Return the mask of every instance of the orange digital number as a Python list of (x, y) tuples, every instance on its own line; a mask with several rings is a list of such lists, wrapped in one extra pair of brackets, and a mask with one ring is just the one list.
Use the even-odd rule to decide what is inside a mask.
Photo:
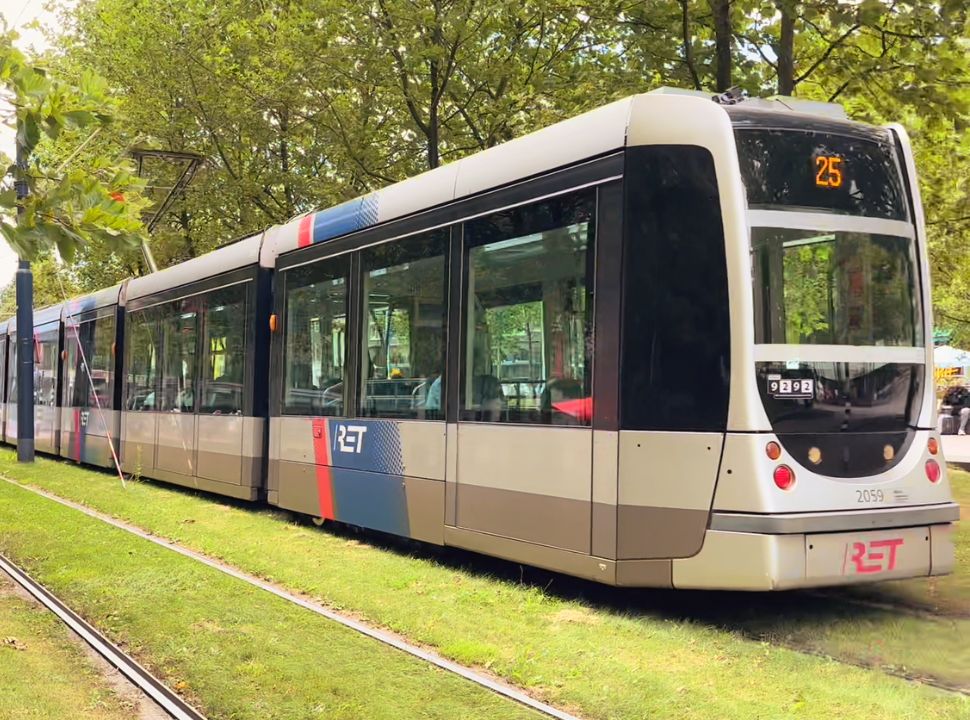
[(837, 156), (817, 156), (815, 162), (817, 171), (815, 181), (816, 185), (820, 187), (831, 188), (838, 188), (842, 186), (843, 180), (842, 169), (841, 171), (842, 158)]

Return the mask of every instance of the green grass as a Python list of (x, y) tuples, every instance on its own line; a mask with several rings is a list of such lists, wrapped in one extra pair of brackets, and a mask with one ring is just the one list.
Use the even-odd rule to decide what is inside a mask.
[[(955, 499), (961, 506), (962, 521), (957, 525), (956, 538), (957, 569), (952, 575), (923, 581), (900, 581), (878, 586), (878, 599), (897, 601), (942, 613), (970, 618), (970, 473), (950, 465), (948, 472)], [(868, 589), (860, 589), (861, 595), (873, 597)], [(965, 640), (970, 645), (970, 636)]]
[[(518, 566), (459, 553), (418, 548), (412, 554), (291, 522), (287, 513), (263, 510), (146, 482), (132, 483), (124, 490), (112, 476), (42, 459), (28, 469), (15, 463), (13, 452), (0, 451), (0, 472), (89, 505), (404, 634), (461, 662), (483, 666), (561, 706), (572, 707), (588, 718), (881, 718), (970, 718), (970, 701), (869, 671), (801, 654), (775, 645), (746, 639), (747, 626), (722, 610), (726, 606), (779, 617), (758, 630), (772, 635), (787, 622), (786, 611), (824, 601), (805, 594), (758, 596), (616, 590), (533, 570), (523, 570), (528, 581), (520, 584)], [(42, 500), (29, 500), (27, 492), (0, 487), (0, 495), (32, 507), (30, 539), (18, 541), (19, 552), (37, 556), (34, 544), (45, 544), (44, 523), (87, 525)], [(52, 572), (66, 562), (76, 574), (90, 559), (65, 545), (49, 566)], [(15, 507), (0, 510), (0, 536), (5, 544), (13, 531)], [(96, 596), (114, 581), (91, 571), (83, 590)], [(124, 622), (132, 639), (149, 630), (132, 609)], [(250, 601), (237, 597), (235, 606), (247, 613)], [(75, 532), (58, 533), (62, 544)], [(411, 717), (406, 710), (397, 709), (398, 717)]]
[(506, 719), (538, 717), (534, 713), (474, 685), (190, 559), (5, 483), (0, 486), (0, 549), (81, 614), (142, 661), (170, 685), (189, 695), (210, 718), (257, 719), (301, 719), (498, 718)]
[(92, 662), (70, 636), (69, 630), (43, 608), (14, 594), (12, 582), (0, 576), (0, 718), (7, 720), (49, 720), (55, 718), (76, 718), (80, 720), (119, 720), (132, 717), (132, 708), (113, 692)]

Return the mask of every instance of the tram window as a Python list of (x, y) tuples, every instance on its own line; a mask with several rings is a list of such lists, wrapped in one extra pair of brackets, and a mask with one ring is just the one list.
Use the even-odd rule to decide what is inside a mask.
[(445, 251), (449, 231), (439, 230), (362, 251), (366, 332), (362, 339), (361, 416), (433, 419), (443, 419), (443, 387), (446, 298), (446, 272)]
[(56, 406), (56, 393), (58, 354), (58, 329), (35, 334), (34, 404), (38, 406)]
[(285, 271), (286, 313), (284, 352), (284, 413), (299, 415), (342, 415), (344, 411), (344, 391), (347, 343), (347, 291), (349, 276), (349, 258), (342, 256)]
[(729, 381), (730, 341), (730, 317), (723, 227), (713, 158), (708, 150), (692, 146), (648, 146), (629, 149), (627, 157), (624, 198), (624, 293), (621, 335), (621, 427), (625, 429), (718, 431), (726, 427)]
[(4, 400), (2, 393), (2, 382), (6, 375), (6, 364), (7, 358), (5, 350), (6, 350), (6, 343), (7, 339), (5, 335), (0, 335), (0, 403)]
[(191, 297), (162, 305), (160, 322), (162, 343), (161, 381), (161, 393), (158, 409), (164, 411), (194, 413), (196, 402), (196, 353), (200, 297)]
[(10, 334), (8, 337), (9, 353), (7, 369), (7, 403), (18, 403), (17, 388), (17, 338), (15, 334)]
[(462, 419), (467, 420), (587, 426), (591, 420), (591, 381), (593, 246), (595, 195), (591, 189), (473, 220), (465, 225), (468, 267), (465, 342), (461, 396)]
[(921, 346), (922, 336), (914, 243), (908, 238), (867, 233), (829, 232), (760, 227), (752, 229), (752, 244), (756, 342), (779, 344), (828, 344), (874, 346)]
[[(65, 395), (69, 407), (91, 408), (100, 406), (104, 410), (112, 407), (113, 372), (113, 360), (112, 347), (115, 337), (115, 318), (112, 314), (79, 323), (76, 328), (70, 325), (65, 328), (66, 372), (65, 380), (66, 384)], [(78, 339), (80, 339), (84, 354), (78, 351)], [(90, 371), (85, 371), (84, 364), (86, 358)]]
[(125, 341), (126, 350), (125, 365), (127, 373), (127, 385), (125, 409), (135, 411), (149, 411), (157, 409), (156, 394), (159, 348), (159, 326), (156, 318), (157, 310), (155, 307), (127, 313), (128, 320)]
[(246, 284), (238, 284), (214, 291), (206, 296), (204, 352), (201, 398), (199, 412), (209, 414), (241, 414), (243, 410), (243, 389), (246, 354)]

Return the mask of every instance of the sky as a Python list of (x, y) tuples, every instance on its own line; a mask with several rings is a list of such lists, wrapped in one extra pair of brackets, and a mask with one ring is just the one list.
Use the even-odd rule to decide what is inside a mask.
[[(53, 15), (44, 8), (45, 0), (0, 0), (0, 17), (3, 17), (9, 27), (16, 29), (21, 35), (18, 45), (22, 50), (42, 52), (48, 46), (42, 34), (36, 30), (25, 28), (27, 24), (37, 21), (43, 24), (48, 24), (54, 21)], [(0, 287), (6, 286), (13, 278), (17, 263), (16, 254), (0, 239)], [(15, 152), (14, 131), (0, 124), (0, 150), (13, 159)]]

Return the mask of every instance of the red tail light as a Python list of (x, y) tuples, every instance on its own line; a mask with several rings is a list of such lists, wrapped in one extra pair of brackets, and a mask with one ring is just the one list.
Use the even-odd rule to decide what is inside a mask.
[(941, 469), (936, 460), (928, 459), (925, 465), (925, 469), (927, 477), (931, 483), (938, 483), (941, 477)]
[(795, 485), (795, 475), (792, 469), (786, 465), (780, 465), (774, 469), (773, 478), (777, 487), (783, 490), (789, 490)]

